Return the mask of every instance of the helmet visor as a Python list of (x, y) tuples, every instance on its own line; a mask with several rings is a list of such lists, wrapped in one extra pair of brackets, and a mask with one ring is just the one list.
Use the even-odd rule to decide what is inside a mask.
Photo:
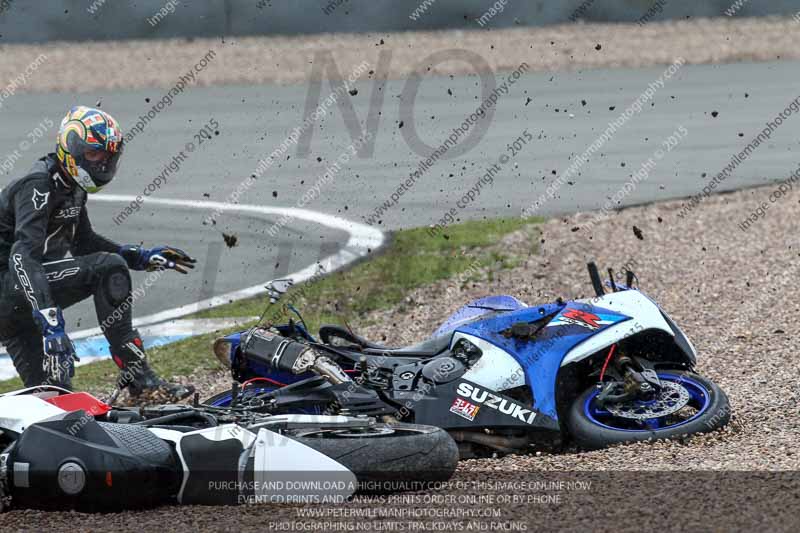
[(86, 160), (92, 163), (105, 162), (109, 159), (111, 155), (108, 151), (102, 150), (87, 150), (84, 155)]
[(120, 142), (117, 146), (117, 150), (113, 152), (98, 148), (86, 142), (75, 132), (70, 132), (67, 137), (67, 145), (69, 152), (73, 157), (77, 166), (84, 171), (77, 179), (78, 183), (89, 192), (96, 192), (111, 181), (117, 172), (123, 149), (124, 143)]
[(92, 176), (94, 182), (100, 187), (107, 185), (114, 177), (118, 169), (123, 149), (121, 142), (116, 152), (111, 152), (104, 150), (87, 150), (84, 154), (84, 161), (81, 166)]

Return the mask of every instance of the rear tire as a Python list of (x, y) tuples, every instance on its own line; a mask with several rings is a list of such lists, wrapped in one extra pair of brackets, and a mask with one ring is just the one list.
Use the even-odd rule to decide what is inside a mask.
[(675, 370), (658, 371), (660, 379), (670, 375), (670, 381), (691, 383), (703, 392), (705, 403), (697, 415), (682, 424), (654, 429), (627, 430), (610, 427), (601, 423), (588, 414), (587, 407), (598, 390), (593, 386), (583, 392), (571, 405), (566, 421), (567, 428), (574, 441), (581, 447), (587, 449), (599, 449), (610, 445), (623, 443), (675, 438), (691, 434), (709, 432), (720, 428), (727, 424), (730, 418), (731, 410), (727, 396), (716, 384), (701, 376), (691, 372)]
[[(408, 424), (378, 425), (375, 432), (357, 436), (353, 430), (321, 430), (301, 431), (285, 435), (316, 450), (337, 461), (355, 474), (359, 482), (367, 484), (365, 488), (371, 492), (382, 492), (402, 490), (420, 490), (430, 483), (449, 480), (455, 470), (459, 458), (457, 445), (447, 432), (435, 427)], [(391, 433), (385, 430), (390, 427)]]

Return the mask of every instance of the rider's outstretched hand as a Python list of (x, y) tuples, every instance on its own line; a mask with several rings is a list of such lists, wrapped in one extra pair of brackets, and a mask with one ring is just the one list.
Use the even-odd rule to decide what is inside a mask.
[(136, 245), (125, 245), (120, 248), (120, 253), (127, 262), (129, 267), (133, 270), (142, 270), (151, 271), (171, 269), (186, 275), (189, 270), (195, 268), (196, 260), (183, 251), (177, 248), (169, 246), (159, 246), (149, 249)]

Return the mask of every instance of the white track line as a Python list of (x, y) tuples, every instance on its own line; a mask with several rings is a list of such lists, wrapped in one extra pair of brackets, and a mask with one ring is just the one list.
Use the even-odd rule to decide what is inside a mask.
[[(222, 202), (148, 198), (145, 204), (173, 207), (180, 207), (204, 210), (218, 210), (222, 212), (242, 212), (276, 216), (286, 216), (307, 221), (331, 228), (344, 231), (349, 234), (349, 238), (342, 250), (318, 261), (324, 266), (326, 274), (346, 266), (380, 247), (384, 243), (385, 237), (381, 231), (370, 226), (331, 215), (305, 209), (222, 203)], [(134, 326), (139, 327), (164, 322), (235, 301), (252, 297), (265, 293), (264, 286), (268, 279), (260, 284), (135, 319)], [(129, 203), (135, 200), (136, 196), (103, 194), (91, 196), (90, 202), (106, 202)], [(307, 280), (318, 272), (317, 262), (287, 276), (297, 284)], [(72, 338), (82, 338), (100, 334), (100, 327), (72, 333)]]

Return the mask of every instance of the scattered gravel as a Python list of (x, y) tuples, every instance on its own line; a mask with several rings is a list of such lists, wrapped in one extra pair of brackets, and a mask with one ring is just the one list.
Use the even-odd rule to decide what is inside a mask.
[[(389, 78), (401, 80), (417, 69), (428, 69), (419, 63), (434, 52), (450, 49), (465, 49), (478, 53), (493, 70), (512, 70), (525, 61), (533, 71), (611, 67), (638, 67), (672, 63), (678, 55), (691, 64), (800, 59), (800, 26), (790, 18), (723, 18), (654, 22), (641, 27), (634, 24), (574, 24), (544, 27), (518, 27), (513, 29), (365, 34), (326, 34), (303, 36), (242, 37), (217, 39), (124, 41), (0, 45), (0, 88), (22, 73), (41, 53), (48, 59), (16, 91), (88, 91), (153, 87), (170, 88), (212, 49), (217, 55), (195, 79), (198, 86), (208, 86), (224, 84), (299, 83), (307, 81), (312, 71), (311, 63), (316, 52), (329, 52), (337, 63), (340, 75), (346, 77), (365, 60), (376, 70), (380, 52), (390, 51)], [(432, 74), (472, 74), (474, 67), (460, 61), (447, 61), (431, 66)], [(101, 76), (75, 76), (70, 69), (53, 66), (75, 64), (114, 65)]]

